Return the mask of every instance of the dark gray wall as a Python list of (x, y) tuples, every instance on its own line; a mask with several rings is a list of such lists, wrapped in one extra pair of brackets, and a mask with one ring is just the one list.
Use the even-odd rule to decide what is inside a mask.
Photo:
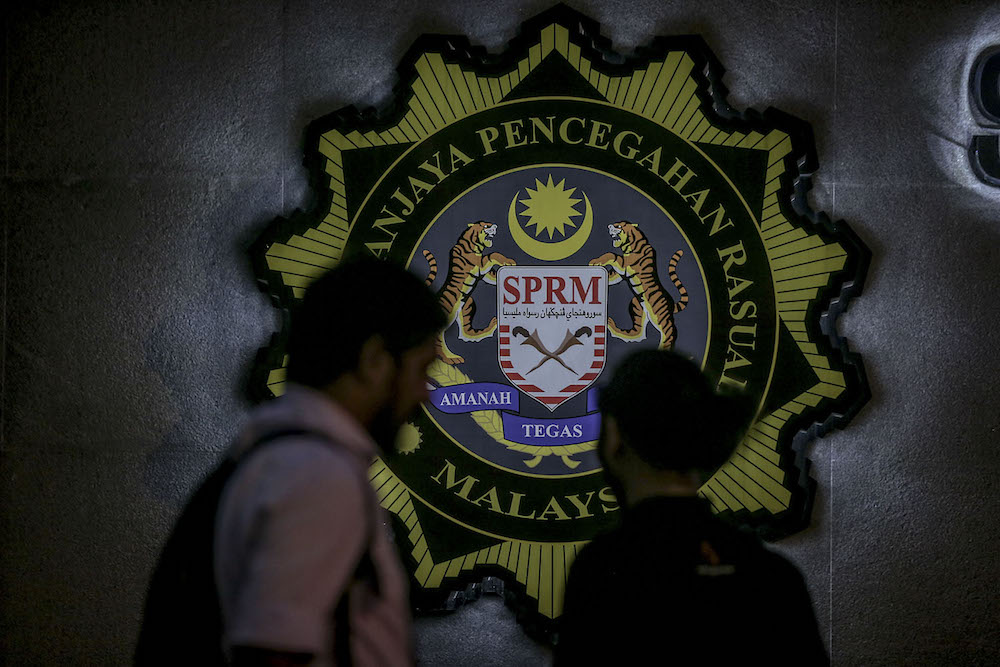
[[(80, 2), (11, 11), (6, 20), (2, 414), (0, 456), (0, 648), (9, 664), (124, 664), (135, 636), (143, 590), (156, 549), (185, 494), (226, 444), (249, 407), (242, 394), (252, 356), (277, 327), (277, 315), (255, 286), (245, 249), (270, 220), (308, 202), (301, 137), (307, 121), (350, 103), (378, 105), (390, 93), (396, 61), (421, 32), (462, 33), (496, 51), (515, 34), (519, 22), (549, 6), (544, 2), (271, 2)], [(601, 22), (619, 50), (627, 52), (658, 34), (702, 33), (725, 65), (734, 106), (778, 107), (813, 123), (821, 161), (811, 204), (849, 222), (876, 254), (866, 288), (839, 327), (864, 356), (875, 397), (847, 431), (829, 435), (810, 447), (818, 491), (812, 528), (777, 545), (804, 569), (835, 665), (996, 664), (1000, 659), (1000, 598), (997, 594), (1000, 340), (995, 328), (1000, 248), (1000, 192), (973, 179), (964, 152), (975, 125), (965, 86), (972, 58), (986, 45), (1000, 43), (1000, 9), (995, 2), (740, 1), (579, 1), (575, 6)], [(417, 625), (425, 664), (545, 664), (545, 652), (525, 637), (495, 597)]]

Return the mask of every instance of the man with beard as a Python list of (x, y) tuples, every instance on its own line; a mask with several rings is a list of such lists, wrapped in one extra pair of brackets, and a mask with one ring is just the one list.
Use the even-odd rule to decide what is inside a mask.
[(708, 502), (695, 495), (702, 484), (732, 454), (753, 415), (753, 407), (745, 397), (717, 395), (696, 364), (668, 351), (644, 350), (627, 357), (598, 396), (603, 425), (598, 450), (604, 471), (623, 508), (622, 525), (596, 538), (582, 550), (570, 571), (555, 659), (556, 666), (623, 664), (736, 664), (757, 659), (779, 665), (828, 665), (807, 589), (797, 569), (784, 558), (764, 548), (756, 537), (714, 517)]
[(387, 529), (388, 521), (369, 483), (367, 471), (374, 457), (392, 450), (398, 429), (428, 396), (426, 372), (435, 355), (434, 341), (445, 320), (433, 295), (419, 279), (401, 268), (375, 259), (347, 260), (312, 284), (291, 319), (286, 392), (255, 410), (234, 446), (240, 463), (222, 492), (216, 523), (214, 563), (224, 629), (224, 644), (234, 665), (410, 665), (413, 653), (406, 578)]

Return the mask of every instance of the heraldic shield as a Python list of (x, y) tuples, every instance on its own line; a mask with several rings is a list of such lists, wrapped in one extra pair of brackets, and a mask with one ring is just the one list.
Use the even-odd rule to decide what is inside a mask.
[(543, 266), (502, 267), (497, 273), (498, 361), (504, 375), (514, 386), (552, 411), (566, 401), (588, 388), (600, 375), (605, 366), (608, 275), (603, 267)]

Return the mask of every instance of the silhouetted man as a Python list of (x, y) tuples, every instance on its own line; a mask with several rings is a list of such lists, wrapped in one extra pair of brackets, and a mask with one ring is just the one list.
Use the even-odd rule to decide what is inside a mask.
[(420, 280), (399, 267), (370, 259), (342, 263), (312, 284), (291, 321), (287, 388), (283, 396), (257, 408), (236, 443), (236, 456), (249, 449), (222, 493), (216, 525), (214, 562), (224, 625), (224, 642), (236, 665), (341, 664), (396, 666), (412, 664), (413, 654), (406, 578), (386, 529), (387, 521), (366, 475), (374, 456), (392, 447), (398, 429), (427, 396), (426, 369), (435, 356), (434, 338), (445, 322), (437, 301)]
[(570, 570), (556, 660), (558, 666), (597, 664), (736, 664), (757, 658), (769, 664), (814, 665), (828, 663), (806, 587), (797, 569), (782, 557), (765, 549), (756, 538), (714, 517), (708, 503), (695, 495), (703, 480), (730, 456), (751, 418), (752, 409), (745, 398), (718, 396), (695, 364), (667, 351), (643, 350), (624, 360), (600, 395), (602, 432), (598, 447), (603, 467), (623, 508), (622, 525), (585, 546)]

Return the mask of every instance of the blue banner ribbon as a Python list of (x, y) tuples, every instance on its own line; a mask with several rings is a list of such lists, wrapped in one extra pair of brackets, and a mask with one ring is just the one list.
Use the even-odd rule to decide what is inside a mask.
[(482, 382), (441, 387), (430, 392), (430, 403), (443, 413), (460, 414), (483, 410), (500, 410), (505, 438), (513, 442), (544, 446), (554, 446), (575, 444), (597, 440), (600, 432), (600, 416), (597, 412), (597, 392), (593, 387), (587, 394), (587, 414), (568, 418), (539, 418), (523, 417), (515, 413), (519, 411), (519, 392), (512, 386), (500, 383)]
[(600, 432), (600, 413), (593, 413), (580, 416), (560, 419), (547, 419), (522, 417), (518, 415), (504, 412), (502, 416), (504, 437), (513, 442), (544, 446), (554, 446), (575, 444), (597, 440)]
[(519, 392), (514, 388), (508, 385), (499, 383), (483, 382), (484, 383), (469, 383), (439, 388), (430, 392), (430, 401), (434, 407), (443, 412), (451, 414), (457, 414), (483, 410), (505, 410), (517, 412), (519, 408)]

